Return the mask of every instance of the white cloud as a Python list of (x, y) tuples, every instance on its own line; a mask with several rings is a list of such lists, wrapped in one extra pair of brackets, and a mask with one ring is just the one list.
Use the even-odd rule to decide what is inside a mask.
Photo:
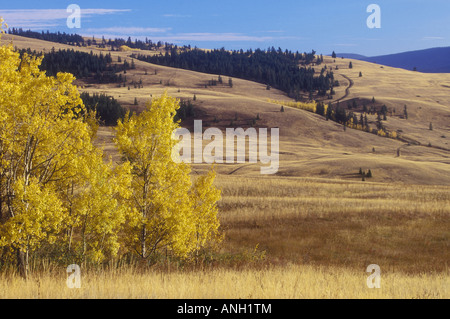
[(155, 42), (158, 41), (174, 43), (185, 42), (263, 42), (284, 39), (291, 39), (302, 40), (302, 38), (296, 37), (282, 37), (260, 36), (255, 36), (238, 33), (168, 33), (167, 31), (172, 30), (169, 28), (165, 29), (161, 28), (137, 28), (118, 27), (114, 28), (102, 28), (82, 29), (81, 35), (88, 36), (104, 37), (109, 39), (122, 38), (130, 36), (134, 39), (138, 39), (142, 40), (148, 38)]
[(155, 38), (155, 40), (174, 41), (195, 41), (204, 42), (208, 41), (217, 42), (244, 41), (253, 42), (262, 42), (266, 41), (273, 40), (273, 37), (265, 37), (251, 36), (243, 34), (237, 33), (181, 33), (177, 34), (170, 34), (166, 36)]
[(189, 18), (193, 16), (189, 15), (175, 14), (174, 14), (164, 14), (163, 17), (170, 18)]
[[(70, 15), (66, 9), (20, 9), (4, 10), (0, 9), (0, 16), (2, 16), (7, 24), (11, 27), (16, 27), (35, 29), (45, 27), (54, 27), (62, 25)], [(81, 9), (81, 18), (86, 18), (101, 15), (115, 14), (132, 11), (129, 9)]]
[(434, 36), (426, 36), (428, 37), (423, 37), (422, 40), (442, 40), (446, 39), (444, 37)]
[(141, 34), (142, 35), (157, 33), (165, 33), (171, 30), (171, 28), (153, 28), (133, 27), (110, 27), (106, 28), (92, 28), (82, 29), (83, 33), (90, 33), (95, 34), (97, 35), (102, 33), (107, 34), (133, 35)]
[[(165, 41), (174, 43), (183, 41), (208, 42), (263, 42), (282, 39), (302, 39), (297, 37), (275, 36), (285, 32), (282, 30), (271, 30), (265, 31), (266, 35), (249, 35), (241, 33), (211, 33), (207, 32), (199, 33), (171, 33), (172, 28), (142, 27), (127, 27), (120, 26), (116, 27), (84, 28), (75, 31), (78, 33), (89, 36), (104, 36), (108, 38), (126, 37), (141, 38), (148, 37), (155, 41)], [(64, 26), (71, 13), (68, 13), (66, 9), (46, 9), (0, 10), (0, 14), (5, 20), (9, 27), (32, 29), (42, 29), (48, 27), (53, 27)], [(118, 14), (132, 11), (129, 9), (81, 9), (81, 18), (89, 18), (101, 15), (105, 15)], [(188, 15), (172, 14), (164, 14), (163, 16), (169, 18), (192, 17)]]
[(82, 13), (82, 15), (92, 16), (93, 15), (103, 15), (121, 13), (126, 12), (130, 12), (133, 10), (129, 9), (81, 9)]

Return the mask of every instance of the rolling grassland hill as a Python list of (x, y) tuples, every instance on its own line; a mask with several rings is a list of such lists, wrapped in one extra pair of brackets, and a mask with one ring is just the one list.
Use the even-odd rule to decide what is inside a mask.
[[(280, 169), (278, 174), (282, 176), (317, 177), (357, 180), (359, 168), (369, 169), (374, 173), (373, 182), (395, 182), (411, 184), (450, 185), (450, 74), (426, 74), (355, 60), (326, 57), (323, 64), (332, 69), (341, 86), (335, 88), (336, 93), (331, 100), (324, 100), (325, 104), (338, 102), (344, 106), (358, 100), (358, 109), (350, 110), (360, 115), (363, 103), (370, 107), (373, 97), (378, 105), (384, 104), (388, 110), (387, 120), (382, 123), (388, 130), (397, 132), (403, 139), (395, 140), (352, 129), (343, 130), (343, 126), (307, 111), (286, 107), (284, 112), (280, 112), (280, 105), (269, 101), (292, 101), (285, 93), (275, 89), (267, 90), (266, 85), (234, 78), (232, 89), (228, 84), (228, 77), (224, 77), (223, 83), (213, 86), (205, 85), (219, 76), (155, 65), (135, 60), (136, 69), (127, 71), (127, 81), (133, 83), (142, 82), (142, 88), (135, 88), (131, 85), (119, 88), (114, 84), (87, 84), (77, 80), (81, 92), (102, 93), (112, 96), (129, 109), (139, 111), (152, 96), (161, 95), (166, 89), (169, 94), (184, 99), (191, 99), (195, 96), (196, 119), (203, 119), (203, 128), (212, 127), (226, 128), (231, 126), (247, 128), (251, 126), (271, 128), (280, 127)], [(100, 53), (105, 51), (94, 47), (80, 48), (10, 35), (4, 37), (3, 42), (13, 40), (15, 46), (39, 51), (68, 48), (88, 52)], [(222, 174), (259, 175), (259, 165), (222, 165), (218, 169)], [(111, 52), (114, 62), (119, 57), (130, 60), (132, 52)], [(110, 130), (104, 128), (100, 133), (100, 137), (107, 140)], [(376, 115), (369, 115), (369, 121), (374, 127), (376, 120)], [(182, 125), (192, 128), (192, 119), (188, 119)], [(403, 118), (405, 105), (408, 113), (408, 119)], [(351, 61), (354, 68), (348, 68)]]

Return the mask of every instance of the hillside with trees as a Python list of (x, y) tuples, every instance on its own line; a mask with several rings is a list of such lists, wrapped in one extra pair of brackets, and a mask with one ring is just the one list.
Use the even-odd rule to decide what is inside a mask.
[(123, 119), (127, 111), (122, 107), (120, 103), (112, 97), (105, 94), (95, 94), (91, 95), (86, 92), (80, 94), (81, 99), (82, 99), (85, 106), (88, 110), (95, 111), (97, 112), (97, 116), (101, 123), (107, 126), (115, 126), (119, 120)]
[(47, 41), (64, 44), (74, 45), (81, 46), (85, 44), (84, 38), (77, 34), (68, 34), (64, 32), (55, 32), (55, 33), (47, 31), (47, 32), (41, 31), (43, 32), (37, 32), (29, 30), (26, 31), (21, 28), (11, 28), (8, 30), (8, 34), (13, 35), (36, 39)]
[[(55, 76), (60, 72), (65, 72), (73, 74), (78, 79), (90, 79), (98, 83), (122, 83), (126, 79), (121, 76), (123, 75), (116, 73), (133, 68), (133, 65), (125, 61), (121, 64), (114, 64), (110, 53), (106, 54), (102, 53), (98, 54), (82, 52), (73, 50), (57, 50), (53, 49), (48, 53), (44, 54), (40, 69), (46, 72), (48, 76)], [(24, 53), (35, 56), (42, 56), (42, 54), (28, 49), (19, 51), (22, 56)]]
[[(156, 51), (164, 47), (167, 51), (173, 48), (179, 49), (178, 46), (162, 41), (154, 42), (147, 38), (144, 40), (135, 39), (134, 42), (129, 36), (127, 40), (120, 38), (110, 39), (106, 40), (104, 36), (100, 41), (94, 37), (87, 39), (80, 35), (76, 34), (68, 34), (64, 32), (53, 32), (47, 31), (37, 32), (29, 30), (24, 30), (21, 28), (9, 28), (7, 34), (41, 40), (57, 43), (81, 47), (97, 46), (100, 48), (108, 48), (112, 51), (118, 51), (121, 46), (126, 46), (133, 49)], [(190, 49), (190, 46), (179, 47), (182, 49)]]
[(180, 52), (174, 48), (164, 55), (149, 56), (141, 54), (131, 55), (139, 60), (160, 65), (208, 73), (240, 78), (265, 84), (285, 92), (291, 97), (300, 100), (302, 93), (315, 93), (320, 96), (325, 96), (332, 88), (334, 81), (333, 72), (323, 68), (318, 73), (313, 66), (322, 64), (323, 57), (316, 58), (315, 52), (305, 53), (278, 50), (272, 47), (268, 50), (244, 50), (230, 52), (224, 49), (207, 51), (197, 49)]

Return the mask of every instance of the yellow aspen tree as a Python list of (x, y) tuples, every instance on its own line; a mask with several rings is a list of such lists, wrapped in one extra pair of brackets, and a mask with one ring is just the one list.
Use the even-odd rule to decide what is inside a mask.
[[(80, 178), (76, 185), (77, 190), (67, 197), (70, 201), (70, 217), (66, 226), (66, 238), (69, 255), (74, 254), (77, 262), (83, 262), (90, 261), (96, 263), (100, 263), (107, 257), (111, 258), (116, 256), (120, 248), (119, 235), (125, 221), (127, 207), (121, 204), (122, 199), (127, 199), (130, 195), (131, 176), (129, 163), (125, 163), (114, 168), (112, 162), (105, 163), (103, 159), (103, 153), (99, 150), (94, 149), (86, 160), (86, 164), (80, 172)], [(78, 235), (74, 239), (74, 234)]]
[(380, 129), (379, 131), (378, 129), (377, 135), (382, 137), (386, 137), (387, 134), (386, 133), (384, 130)]
[(206, 176), (202, 176), (197, 179), (191, 192), (191, 197), (192, 209), (194, 213), (195, 227), (194, 240), (196, 244), (196, 251), (198, 251), (202, 248), (219, 243), (224, 238), (219, 232), (220, 224), (218, 218), (218, 212), (217, 203), (221, 198), (221, 191), (214, 187), (214, 183), (216, 175), (212, 169)]
[[(19, 270), (25, 278), (28, 272), (28, 256), (42, 245), (55, 243), (67, 225), (76, 225), (72, 218), (89, 214), (92, 228), (86, 229), (86, 234), (105, 235), (105, 239), (113, 246), (113, 252), (117, 250), (114, 236), (115, 226), (111, 228), (104, 220), (110, 218), (110, 209), (105, 206), (114, 204), (117, 190), (103, 188), (107, 183), (118, 183), (107, 172), (110, 167), (102, 166), (99, 155), (93, 146), (92, 139), (96, 126), (88, 123), (92, 115), (87, 114), (71, 74), (60, 73), (55, 77), (48, 77), (39, 67), (42, 59), (25, 55), (21, 58), (11, 45), (0, 46), (0, 246), (7, 249), (16, 256)], [(95, 195), (97, 200), (100, 194), (107, 195), (107, 201), (89, 201), (86, 197)], [(70, 202), (71, 196), (84, 191), (86, 196), (76, 202)], [(95, 248), (102, 249), (106, 242), (97, 241)], [(3, 24), (0, 20), (0, 30)]]
[[(201, 229), (201, 224), (206, 228), (210, 227), (212, 234), (218, 227), (218, 221), (210, 215), (205, 211), (200, 215), (199, 211), (209, 209), (217, 212), (215, 205), (208, 203), (202, 204), (196, 195), (196, 190), (190, 179), (190, 167), (184, 163), (175, 163), (172, 159), (172, 151), (177, 142), (173, 138), (173, 132), (179, 127), (179, 123), (174, 122), (174, 117), (180, 106), (178, 100), (168, 96), (167, 92), (162, 96), (146, 104), (146, 109), (140, 114), (127, 115), (123, 121), (119, 121), (116, 131), (116, 142), (120, 151), (131, 164), (133, 177), (132, 184), (132, 198), (130, 202), (132, 210), (127, 219), (126, 226), (126, 239), (128, 247), (142, 258), (147, 259), (164, 248), (179, 257), (187, 257), (201, 246), (195, 239), (198, 232), (202, 234), (202, 242), (208, 238), (209, 231)], [(202, 184), (211, 186), (202, 190), (200, 185), (197, 192), (209, 200), (218, 200), (217, 190), (209, 182), (214, 176), (210, 175)]]
[(8, 247), (15, 250), (17, 256), (21, 274), (26, 278), (28, 271), (28, 260), (30, 252), (39, 247), (44, 241), (51, 244), (57, 240), (58, 231), (64, 219), (64, 212), (61, 201), (56, 194), (51, 188), (42, 188), (35, 178), (31, 178), (25, 186), (23, 179), (19, 179), (13, 185), (14, 196), (9, 204), (14, 209), (11, 216), (6, 222), (2, 223), (0, 231), (0, 247)]

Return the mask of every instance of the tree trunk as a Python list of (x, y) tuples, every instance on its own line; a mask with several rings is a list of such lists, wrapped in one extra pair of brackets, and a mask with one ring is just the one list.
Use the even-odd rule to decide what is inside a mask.
[[(147, 203), (149, 187), (149, 182), (148, 169), (145, 169), (143, 176), (144, 174), (143, 196), (142, 194), (143, 200), (143, 205), (142, 212), (143, 218), (147, 218), (148, 203)], [(146, 230), (146, 226), (145, 223), (142, 227), (141, 236), (141, 241), (142, 259), (146, 259), (147, 250), (146, 243), (147, 234)]]
[(20, 276), (26, 280), (27, 280), (28, 274), (28, 253), (26, 253), (22, 251), (19, 249), (17, 249), (17, 265), (19, 272)]
[(147, 252), (146, 245), (146, 226), (144, 225), (142, 226), (141, 239), (141, 244), (142, 258), (145, 259), (146, 257)]

